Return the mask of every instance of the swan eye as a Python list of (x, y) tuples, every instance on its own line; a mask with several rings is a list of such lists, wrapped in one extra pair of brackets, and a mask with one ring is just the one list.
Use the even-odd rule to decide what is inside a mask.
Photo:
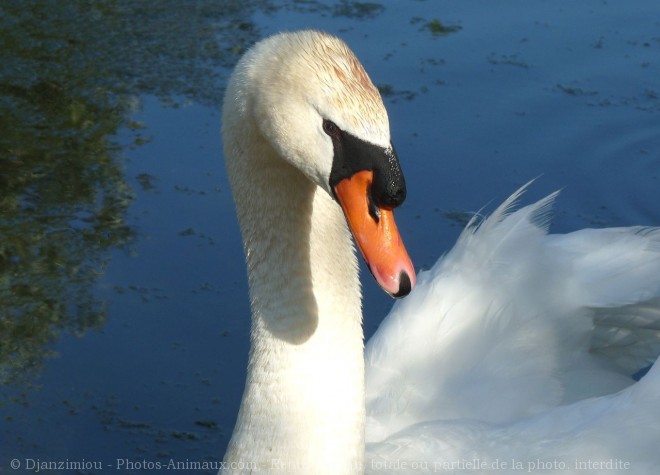
[(340, 130), (338, 126), (333, 122), (329, 120), (325, 119), (323, 121), (323, 129), (326, 134), (333, 138), (339, 138), (340, 134)]

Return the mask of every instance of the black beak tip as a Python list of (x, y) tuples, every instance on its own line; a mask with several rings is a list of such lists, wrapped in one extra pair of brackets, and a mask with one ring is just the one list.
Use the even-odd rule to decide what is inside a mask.
[(410, 278), (406, 272), (402, 271), (399, 278), (399, 291), (391, 296), (398, 299), (405, 297), (411, 292), (412, 288), (412, 284)]

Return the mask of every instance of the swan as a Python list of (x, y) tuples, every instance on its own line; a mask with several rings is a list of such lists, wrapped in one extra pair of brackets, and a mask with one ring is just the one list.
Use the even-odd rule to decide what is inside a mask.
[[(355, 55), (342, 40), (318, 30), (279, 33), (257, 43), (239, 60), (228, 82), (221, 116), (224, 157), (244, 245), (252, 318), (246, 383), (235, 427), (219, 473), (326, 474), (391, 473), (518, 473), (542, 469), (544, 473), (610, 473), (617, 469), (650, 474), (660, 463), (660, 369), (656, 363), (637, 383), (629, 375), (654, 361), (660, 351), (660, 229), (638, 227), (583, 230), (563, 235), (547, 234), (549, 208), (557, 194), (516, 210), (524, 185), (486, 219), (472, 219), (455, 246), (429, 270), (417, 275), (393, 219), (393, 210), (405, 200), (406, 184), (390, 135), (388, 116), (379, 93)], [(379, 285), (399, 301), (364, 348), (356, 246)]]

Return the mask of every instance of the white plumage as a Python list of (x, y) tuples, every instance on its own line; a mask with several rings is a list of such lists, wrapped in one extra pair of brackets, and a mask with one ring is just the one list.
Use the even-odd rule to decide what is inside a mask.
[(368, 472), (378, 473), (390, 463), (400, 465), (394, 473), (420, 473), (420, 461), (426, 461), (429, 471), (450, 467), (446, 473), (461, 473), (460, 462), (479, 458), (485, 468), (469, 473), (491, 473), (498, 462), (507, 462), (508, 467), (497, 466), (498, 473), (516, 472), (512, 460), (523, 463), (524, 468), (545, 468), (542, 473), (612, 473), (610, 459), (629, 463), (630, 473), (655, 473), (652, 468), (660, 466), (660, 456), (656, 448), (660, 438), (660, 369), (655, 367), (638, 383), (633, 384), (632, 373), (653, 363), (660, 350), (660, 229), (636, 227), (600, 229), (586, 229), (563, 235), (547, 235), (548, 210), (556, 194), (516, 211), (511, 210), (524, 188), (513, 195), (482, 223), (473, 218), (452, 250), (429, 270), (419, 274), (417, 287), (407, 299), (399, 301), (366, 346)]

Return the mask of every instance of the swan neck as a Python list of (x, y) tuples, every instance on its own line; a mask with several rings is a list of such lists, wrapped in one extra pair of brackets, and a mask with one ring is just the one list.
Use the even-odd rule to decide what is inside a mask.
[(364, 453), (364, 384), (363, 339), (361, 321), (361, 297), (355, 251), (340, 207), (327, 193), (312, 183), (298, 171), (281, 160), (267, 144), (253, 136), (224, 155), (244, 151), (238, 159), (227, 163), (245, 247), (252, 312), (251, 344), (246, 384), (237, 423), (224, 461), (238, 464), (254, 464), (273, 473), (358, 473), (362, 464)]

